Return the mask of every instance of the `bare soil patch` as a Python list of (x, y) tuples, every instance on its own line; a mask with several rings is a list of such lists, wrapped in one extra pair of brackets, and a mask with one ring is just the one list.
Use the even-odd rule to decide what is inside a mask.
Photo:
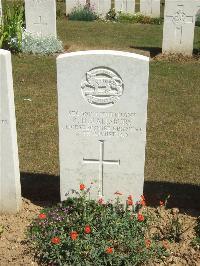
[[(35, 204), (28, 200), (23, 198), (22, 211), (15, 215), (0, 215), (0, 226), (3, 227), (3, 231), (0, 237), (0, 266), (14, 265), (18, 266), (23, 265), (31, 265), (36, 266), (41, 265), (35, 259), (33, 254), (29, 249), (25, 233), (29, 224), (34, 217), (38, 215), (43, 206), (49, 205), (49, 202), (38, 202)], [(160, 219), (156, 221), (149, 233), (150, 235), (157, 232), (163, 239), (170, 222), (174, 214), (178, 211), (179, 221), (181, 221), (183, 233), (179, 242), (162, 241), (169, 253), (169, 257), (163, 258), (163, 261), (157, 261), (147, 264), (151, 266), (166, 265), (187, 265), (196, 266), (200, 265), (200, 251), (194, 248), (191, 243), (195, 235), (194, 228), (196, 224), (196, 219), (200, 213), (199, 211), (191, 210), (181, 210), (181, 212), (177, 209), (152, 208), (148, 207), (153, 214), (160, 215)]]

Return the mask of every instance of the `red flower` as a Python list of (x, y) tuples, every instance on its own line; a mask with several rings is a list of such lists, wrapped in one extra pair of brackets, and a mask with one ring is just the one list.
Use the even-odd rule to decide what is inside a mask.
[(130, 200), (134, 199), (133, 198), (132, 195), (129, 195), (128, 198)]
[(51, 240), (52, 243), (55, 244), (59, 244), (60, 242), (60, 238), (58, 237), (53, 237)]
[(81, 191), (85, 189), (85, 185), (84, 184), (80, 184), (80, 189)]
[(148, 239), (146, 240), (145, 241), (146, 248), (149, 248), (151, 244), (151, 240)]
[(130, 194), (128, 197), (127, 204), (129, 206), (133, 205), (133, 198)]
[(113, 248), (112, 247), (108, 247), (106, 250), (107, 255), (108, 254), (112, 254), (113, 252)]
[(132, 204), (133, 206), (133, 201), (131, 200), (127, 200), (127, 205), (131, 206)]
[(122, 195), (123, 195), (121, 192), (117, 191), (113, 194), (121, 196)]
[(162, 201), (159, 202), (159, 203), (161, 207), (164, 206), (164, 202)]
[(162, 243), (164, 248), (167, 249), (169, 248), (168, 244), (169, 243), (165, 240), (164, 239)]
[(76, 240), (78, 236), (78, 233), (76, 231), (72, 231), (71, 233), (70, 231), (70, 236), (72, 240)]
[(103, 200), (104, 202), (103, 198), (99, 198), (98, 201), (99, 204), (103, 204)]
[(145, 199), (144, 195), (141, 195), (141, 198), (144, 202), (145, 200)]
[(86, 234), (90, 234), (91, 232), (91, 227), (88, 225), (86, 225), (84, 231)]
[(42, 213), (41, 214), (40, 213), (38, 217), (40, 218), (38, 219), (46, 219), (46, 214)]
[(142, 214), (138, 213), (138, 221), (142, 222), (143, 220), (144, 222), (144, 216)]

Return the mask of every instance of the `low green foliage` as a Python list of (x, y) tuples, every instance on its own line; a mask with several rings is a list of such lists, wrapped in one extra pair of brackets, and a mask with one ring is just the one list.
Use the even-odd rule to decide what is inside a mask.
[(24, 21), (24, 8), (22, 4), (14, 2), (12, 6), (10, 5), (5, 5), (3, 12), (3, 16), (1, 21), (0, 30), (0, 48), (9, 50), (16, 53), (21, 51), (22, 40), (22, 36)]
[(111, 8), (107, 14), (106, 15), (106, 19), (112, 21), (116, 21), (116, 19), (117, 13), (116, 13), (114, 8)]
[(194, 240), (193, 239), (193, 243), (192, 243), (195, 248), (200, 249), (200, 217), (198, 217), (197, 222), (197, 224), (195, 228), (196, 234), (196, 236)]
[(131, 14), (120, 12), (116, 14), (116, 21), (125, 23), (125, 22), (129, 23), (133, 23), (150, 24), (154, 24), (158, 25), (162, 24), (163, 19), (159, 17), (160, 18), (152, 18), (148, 16), (144, 16), (144, 15), (139, 13)]
[(85, 191), (83, 186), (81, 192), (73, 191), (77, 197), (71, 198), (55, 207), (44, 209), (30, 226), (28, 235), (31, 244), (41, 261), (55, 265), (94, 265), (98, 266), (103, 265), (139, 265), (144, 262), (148, 261), (152, 258), (158, 258), (166, 254), (164, 247), (160, 245), (155, 241), (146, 238), (150, 220), (150, 216), (147, 211), (142, 213), (140, 204), (136, 206), (137, 211), (135, 212), (131, 196), (128, 197), (126, 210), (120, 202), (119, 195), (113, 204), (109, 203), (104, 203), (101, 198), (98, 202), (88, 199), (89, 189)]
[(28, 32), (25, 31), (23, 34), (22, 43), (22, 52), (25, 53), (40, 54), (45, 55), (49, 55), (58, 52), (62, 52), (63, 50), (62, 42), (55, 37), (53, 36), (44, 36), (32, 34)]
[(68, 16), (69, 20), (86, 21), (93, 21), (98, 19), (98, 15), (97, 14), (92, 7), (90, 7), (87, 5), (81, 6), (83, 5), (78, 5), (78, 6), (74, 8)]

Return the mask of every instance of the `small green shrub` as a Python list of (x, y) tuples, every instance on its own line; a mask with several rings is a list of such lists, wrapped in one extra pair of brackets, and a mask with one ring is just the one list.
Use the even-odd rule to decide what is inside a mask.
[(11, 51), (12, 52), (16, 53), (21, 51), (22, 45), (22, 35), (24, 23), (24, 8), (22, 4), (16, 3), (15, 2), (11, 5), (13, 6), (7, 5), (4, 6), (3, 15), (1, 22), (0, 29), (0, 48), (6, 49)]
[(148, 16), (145, 16), (139, 13), (131, 14), (120, 12), (119, 11), (116, 17), (116, 21), (124, 23), (126, 22), (130, 23), (134, 23), (149, 24), (162, 24), (162, 18), (152, 18)]
[(106, 15), (106, 20), (115, 21), (116, 21), (116, 19), (117, 13), (116, 13), (114, 8), (111, 8), (107, 14)]
[(193, 239), (193, 243), (192, 243), (195, 248), (200, 249), (200, 217), (198, 217), (197, 222), (197, 224), (195, 228), (196, 236), (194, 240)]
[(62, 42), (53, 36), (43, 36), (29, 33), (29, 32), (24, 31), (23, 33), (22, 42), (22, 52), (25, 53), (39, 54), (43, 55), (47, 55), (52, 54), (58, 52), (62, 52), (63, 50)]
[(195, 26), (196, 26), (200, 27), (200, 13), (198, 13), (196, 17), (196, 19)]
[(98, 16), (92, 7), (87, 6), (89, 5), (81, 6), (83, 5), (78, 5), (78, 6), (74, 8), (68, 16), (69, 20), (86, 21), (93, 21), (98, 19)]
[(150, 220), (150, 216), (148, 212), (141, 212), (140, 203), (137, 207), (137, 213), (134, 209), (132, 198), (131, 196), (128, 197), (126, 209), (120, 204), (119, 195), (113, 204), (109, 203), (104, 203), (102, 198), (99, 201), (89, 200), (90, 189), (86, 190), (84, 185), (80, 184), (80, 192), (74, 191), (76, 198), (68, 198), (68, 200), (54, 207), (42, 210), (38, 217), (32, 223), (28, 231), (29, 242), (31, 246), (35, 251), (40, 260), (48, 265), (93, 265), (97, 266), (104, 265), (138, 265), (153, 258), (157, 258), (163, 256), (166, 252), (164, 248), (155, 241), (147, 238), (147, 233)]

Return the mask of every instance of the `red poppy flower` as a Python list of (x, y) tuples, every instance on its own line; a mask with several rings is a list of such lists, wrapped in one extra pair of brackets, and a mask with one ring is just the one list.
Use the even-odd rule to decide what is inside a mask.
[(151, 244), (151, 240), (148, 239), (146, 240), (145, 241), (146, 248), (149, 248)]
[(106, 250), (107, 255), (108, 254), (112, 254), (113, 252), (113, 248), (112, 247), (108, 247)]
[(91, 227), (88, 225), (86, 225), (84, 231), (86, 234), (90, 234), (91, 232)]
[(59, 244), (60, 242), (60, 238), (58, 237), (53, 237), (51, 240), (52, 243), (55, 244)]
[(99, 198), (98, 201), (99, 204), (103, 204), (103, 200), (104, 202), (103, 198)]
[(141, 199), (144, 201), (146, 201), (144, 195), (141, 195)]
[(117, 191), (113, 194), (121, 196), (122, 195), (123, 195), (121, 192)]
[(168, 244), (169, 243), (165, 240), (164, 239), (162, 243), (164, 248), (167, 249), (169, 248)]
[(127, 204), (128, 206), (132, 206), (133, 205), (133, 201), (131, 200), (127, 200)]
[(40, 213), (38, 217), (40, 218), (38, 219), (46, 219), (46, 214), (42, 213), (41, 214)]
[(129, 195), (128, 198), (128, 200), (133, 200), (133, 199), (132, 195)]
[(72, 240), (76, 240), (78, 236), (78, 233), (76, 231), (72, 231), (71, 233), (70, 231), (70, 236)]
[(145, 206), (146, 206), (146, 202), (144, 200), (140, 200), (140, 205)]
[(159, 203), (161, 207), (164, 206), (164, 202), (162, 201), (159, 202)]
[(144, 216), (142, 214), (138, 213), (138, 221), (142, 222), (143, 220), (144, 222)]
[(80, 184), (80, 189), (81, 191), (85, 189), (85, 185), (84, 184)]

